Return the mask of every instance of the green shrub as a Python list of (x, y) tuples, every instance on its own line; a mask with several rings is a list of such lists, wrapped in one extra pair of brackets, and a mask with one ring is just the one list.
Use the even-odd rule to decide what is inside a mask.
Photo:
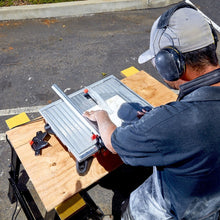
[(0, 7), (9, 6), (27, 5), (36, 4), (41, 4), (52, 3), (65, 2), (78, 1), (80, 0), (0, 0)]

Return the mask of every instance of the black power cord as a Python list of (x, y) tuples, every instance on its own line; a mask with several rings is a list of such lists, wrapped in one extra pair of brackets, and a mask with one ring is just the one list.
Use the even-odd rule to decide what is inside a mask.
[[(15, 208), (11, 218), (12, 217), (11, 220), (16, 220), (17, 219), (19, 213), (20, 213), (21, 210), (21, 206), (18, 211), (17, 211), (17, 207), (18, 207), (18, 200), (16, 200), (16, 205), (15, 205)], [(17, 213), (16, 213), (17, 212)]]

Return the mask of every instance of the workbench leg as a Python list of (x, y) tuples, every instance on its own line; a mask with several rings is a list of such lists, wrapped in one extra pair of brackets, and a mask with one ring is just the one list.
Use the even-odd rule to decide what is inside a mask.
[[(19, 176), (20, 168), (21, 163), (19, 158), (16, 153), (10, 142), (7, 138), (7, 135), (6, 138), (11, 148), (11, 165), (10, 163), (11, 168), (9, 172), (10, 176), (13, 180), (14, 184), (18, 185), (18, 180)], [(11, 183), (9, 181), (9, 185), (8, 196), (9, 198), (11, 203), (13, 203), (17, 200), (14, 192), (14, 189)]]
[(44, 220), (56, 220), (60, 219), (57, 214), (55, 210), (56, 209), (51, 210), (50, 212), (46, 212)]
[(25, 194), (28, 195), (29, 195), (29, 201), (31, 205), (33, 200), (33, 199), (29, 193), (29, 191), (25, 192), (22, 191), (19, 186), (19, 178), (20, 168), (21, 162), (17, 154), (12, 145), (6, 135), (6, 139), (9, 144), (11, 148), (11, 168), (9, 172), (9, 185), (8, 196), (11, 203), (13, 203), (16, 201), (20, 203), (21, 207), (25, 214), (28, 220), (41, 219), (43, 219), (41, 215), (38, 210), (38, 209), (35, 208), (35, 212), (33, 212), (38, 214), (38, 216), (36, 219), (34, 216), (32, 211), (31, 211), (27, 201), (25, 198)]

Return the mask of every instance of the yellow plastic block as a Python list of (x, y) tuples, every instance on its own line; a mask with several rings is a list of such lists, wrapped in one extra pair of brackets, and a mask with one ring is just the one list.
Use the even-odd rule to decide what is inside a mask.
[(23, 124), (30, 121), (30, 120), (26, 113), (24, 112), (22, 113), (21, 113), (17, 115), (6, 120), (5, 121), (7, 125), (9, 128), (10, 129), (22, 124)]
[(55, 208), (55, 209), (61, 220), (64, 220), (74, 213), (76, 212), (85, 206), (86, 204), (82, 197), (81, 197), (79, 193), (78, 193), (65, 201)]
[(128, 77), (137, 73), (140, 72), (140, 71), (133, 66), (130, 67), (126, 69), (121, 71), (121, 73), (127, 77)]

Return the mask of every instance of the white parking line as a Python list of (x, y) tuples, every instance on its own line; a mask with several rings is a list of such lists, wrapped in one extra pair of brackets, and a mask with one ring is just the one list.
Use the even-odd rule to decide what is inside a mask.
[(33, 106), (31, 107), (21, 107), (17, 108), (7, 109), (0, 110), (0, 117), (3, 116), (11, 115), (15, 115), (19, 114), (23, 112), (27, 113), (31, 113), (38, 112), (40, 108), (45, 107), (43, 106)]
[[(7, 109), (0, 110), (0, 117), (3, 116), (15, 115), (19, 114), (23, 112), (28, 113), (33, 113), (37, 112), (43, 107), (45, 106), (33, 106), (31, 107), (21, 107), (17, 108)], [(6, 134), (4, 133), (0, 133), (0, 141), (5, 141), (6, 139)]]
[(6, 136), (5, 133), (0, 133), (0, 141), (5, 141), (6, 140)]

